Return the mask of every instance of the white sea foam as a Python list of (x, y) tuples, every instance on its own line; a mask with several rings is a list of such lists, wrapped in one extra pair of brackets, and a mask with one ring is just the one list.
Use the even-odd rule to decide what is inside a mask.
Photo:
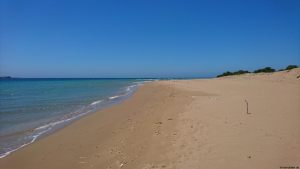
[(132, 90), (132, 88), (136, 87), (138, 85), (131, 85), (127, 87), (126, 90), (128, 92)]
[(111, 100), (112, 100), (120, 97), (124, 95), (115, 95), (117, 96), (112, 96), (108, 98)]
[(91, 105), (95, 105), (99, 103), (103, 102), (103, 100), (97, 100), (99, 101), (95, 101), (90, 104)]

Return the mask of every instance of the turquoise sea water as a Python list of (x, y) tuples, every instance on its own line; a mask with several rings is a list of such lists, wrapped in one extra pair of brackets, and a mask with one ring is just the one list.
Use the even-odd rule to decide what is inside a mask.
[(112, 104), (119, 102), (123, 99), (131, 95), (132, 93), (138, 86), (146, 81), (146, 79), (12, 79), (8, 80), (0, 80), (0, 158), (4, 157), (10, 153), (24, 146), (33, 142), (38, 138), (42, 136), (50, 133), (78, 118), (89, 113), (95, 112), (95, 111)]

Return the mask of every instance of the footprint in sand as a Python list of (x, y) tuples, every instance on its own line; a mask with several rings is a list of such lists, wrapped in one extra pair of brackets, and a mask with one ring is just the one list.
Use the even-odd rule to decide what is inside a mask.
[(158, 126), (155, 127), (154, 132), (156, 135), (160, 135), (161, 133), (160, 128), (162, 127), (159, 125), (164, 124), (163, 123), (159, 121), (159, 122), (154, 123), (158, 125)]

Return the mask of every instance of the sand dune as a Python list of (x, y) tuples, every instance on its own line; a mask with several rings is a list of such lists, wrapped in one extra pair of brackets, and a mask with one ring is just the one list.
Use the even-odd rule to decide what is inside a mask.
[(188, 169), (211, 168), (274, 168), (300, 166), (300, 77), (300, 69), (294, 69), (289, 72), (285, 71), (268, 74), (250, 74), (212, 79), (192, 80), (180, 80), (160, 81), (149, 83), (141, 87), (132, 97), (120, 104), (86, 117), (53, 134), (34, 143), (0, 160), (0, 168), (11, 169), (19, 168), (26, 169), (54, 168), (58, 169), (91, 168), (103, 169), (112, 168), (148, 169), (153, 168)]

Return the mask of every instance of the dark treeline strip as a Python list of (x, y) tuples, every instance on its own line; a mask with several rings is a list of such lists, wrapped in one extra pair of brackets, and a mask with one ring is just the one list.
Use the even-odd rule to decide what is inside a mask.
[[(248, 73), (252, 73), (246, 70), (239, 70), (234, 72), (227, 71), (222, 74), (218, 75), (217, 77), (229, 76), (234, 75), (239, 75)], [(276, 70), (270, 67), (266, 67), (264, 68), (258, 69), (252, 72), (255, 73), (268, 73), (275, 72)], [(299, 68), (298, 67), (297, 65), (290, 65), (288, 66), (284, 69), (277, 70), (279, 71), (290, 70), (295, 68)]]

